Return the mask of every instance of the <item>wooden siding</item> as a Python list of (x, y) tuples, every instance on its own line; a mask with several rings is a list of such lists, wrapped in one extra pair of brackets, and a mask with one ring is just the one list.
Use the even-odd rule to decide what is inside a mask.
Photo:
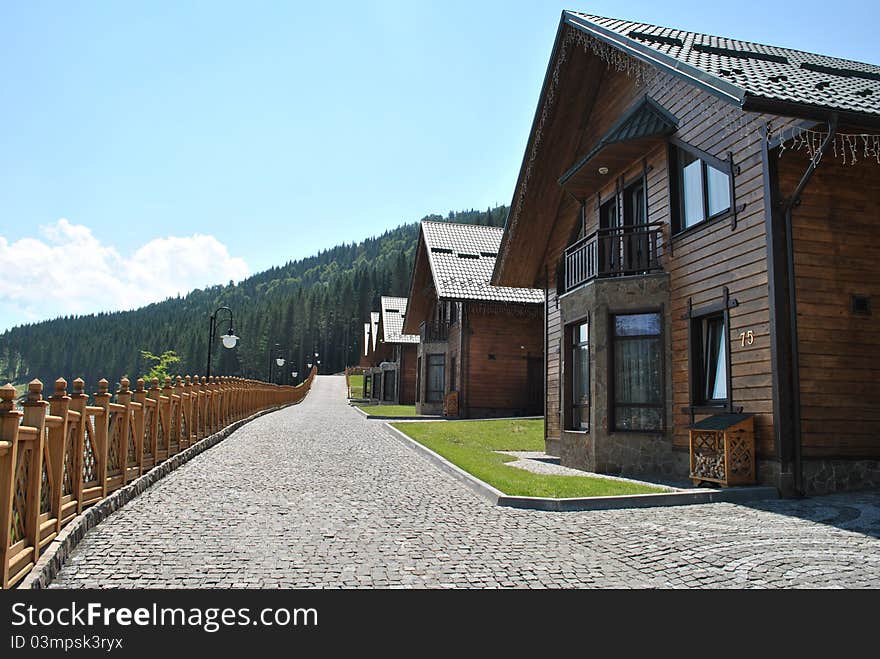
[[(803, 456), (808, 457), (866, 457), (876, 459), (880, 454), (880, 381), (877, 376), (877, 357), (880, 350), (880, 170), (876, 162), (862, 160), (855, 165), (845, 165), (829, 155), (823, 158), (792, 214), (795, 263)], [(807, 156), (789, 151), (778, 162), (780, 187), (782, 195), (791, 194), (807, 166)], [(851, 299), (852, 294), (871, 296), (872, 315), (852, 314)]]
[(546, 338), (545, 361), (546, 378), (545, 405), (545, 440), (559, 440), (561, 436), (561, 403), (560, 399), (561, 387), (561, 346), (562, 330), (560, 318), (560, 313), (555, 285), (555, 280), (552, 276), (547, 294), (546, 315)]
[(417, 344), (401, 344), (400, 349), (401, 359), (399, 367), (400, 373), (400, 380), (399, 403), (403, 405), (409, 405), (414, 404), (415, 399), (417, 360)]
[(469, 304), (467, 313), (469, 334), (466, 349), (466, 378), (463, 382), (466, 393), (466, 404), (469, 410), (493, 409), (498, 413), (522, 414), (529, 407), (528, 394), (528, 357), (540, 357), (543, 352), (543, 319), (539, 309), (535, 308), (529, 313), (506, 313), (495, 306), (490, 310), (482, 311), (478, 305)]

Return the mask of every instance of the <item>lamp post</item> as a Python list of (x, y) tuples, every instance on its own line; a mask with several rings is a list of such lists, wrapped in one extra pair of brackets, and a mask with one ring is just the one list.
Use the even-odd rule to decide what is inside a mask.
[(211, 376), (212, 349), (216, 337), (217, 323), (217, 317), (220, 311), (224, 311), (228, 312), (229, 322), (227, 333), (221, 337), (222, 343), (225, 348), (230, 349), (235, 347), (239, 339), (234, 333), (233, 326), (233, 314), (229, 307), (223, 306), (216, 309), (214, 313), (210, 315), (209, 327), (208, 350), (206, 373), (207, 378)]
[(294, 385), (296, 384), (296, 380), (298, 376), (298, 372), (297, 371), (293, 371), (291, 374), (291, 375), (293, 379), (293, 383)]
[(316, 351), (314, 352), (315, 364), (316, 365), (318, 372), (321, 361), (318, 359), (319, 355), (320, 354)]

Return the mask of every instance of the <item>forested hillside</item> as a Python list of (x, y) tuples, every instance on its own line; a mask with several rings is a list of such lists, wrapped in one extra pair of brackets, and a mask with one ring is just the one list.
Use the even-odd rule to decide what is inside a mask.
[[(125, 375), (133, 379), (149, 371), (150, 364), (140, 356), (143, 350), (157, 354), (174, 349), (182, 359), (173, 369), (180, 374), (204, 374), (206, 366), (209, 316), (219, 305), (232, 308), (239, 345), (230, 351), (215, 345), (212, 374), (267, 379), (270, 348), (278, 342), (288, 363), (281, 374), (288, 379), (293, 369), (302, 372), (312, 352), (320, 352), (321, 373), (335, 372), (357, 362), (363, 338), (363, 323), (371, 310), (378, 310), (380, 295), (407, 295), (418, 225), (412, 222), (357, 244), (343, 244), (309, 257), (261, 272), (237, 284), (214, 286), (130, 311), (60, 318), (13, 328), (0, 335), (0, 380), (22, 383), (38, 377), (47, 385), (58, 377), (86, 379), (88, 391), (93, 391), (99, 378), (106, 377), (113, 384)], [(483, 211), (450, 212), (446, 218), (434, 214), (423, 219), (502, 226), (508, 209), (503, 206)], [(218, 334), (226, 331), (226, 320), (222, 315)]]

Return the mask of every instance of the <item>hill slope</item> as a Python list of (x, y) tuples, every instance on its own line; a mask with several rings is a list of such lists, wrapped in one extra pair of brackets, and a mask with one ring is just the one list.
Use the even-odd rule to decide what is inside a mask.
[[(139, 356), (142, 349), (156, 354), (174, 349), (183, 359), (174, 371), (184, 374), (204, 374), (206, 365), (209, 315), (219, 306), (229, 306), (235, 314), (235, 332), (242, 339), (233, 351), (215, 347), (212, 373), (267, 379), (269, 348), (278, 342), (288, 363), (282, 370), (286, 378), (294, 370), (303, 371), (312, 352), (320, 352), (321, 372), (335, 372), (358, 361), (364, 322), (370, 310), (378, 310), (380, 295), (407, 296), (418, 225), (412, 222), (359, 243), (339, 245), (318, 254), (261, 272), (233, 285), (219, 285), (129, 311), (60, 318), (12, 328), (0, 335), (0, 380), (21, 383), (37, 377), (47, 385), (59, 376), (85, 379), (90, 392), (102, 376), (115, 383), (124, 375), (133, 379), (146, 373), (149, 365)], [(508, 210), (502, 206), (484, 211), (450, 212), (446, 218), (434, 214), (423, 219), (502, 226)], [(226, 329), (225, 319), (220, 322), (220, 334)]]

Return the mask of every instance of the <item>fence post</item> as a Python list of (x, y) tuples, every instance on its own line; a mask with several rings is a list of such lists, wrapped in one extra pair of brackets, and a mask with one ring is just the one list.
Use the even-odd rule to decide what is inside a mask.
[(70, 448), (67, 441), (67, 436), (69, 431), (68, 414), (71, 398), (67, 396), (66, 387), (67, 381), (59, 377), (55, 382), (55, 389), (53, 394), (49, 399), (49, 411), (54, 416), (60, 417), (62, 421), (60, 426), (49, 429), (48, 434), (52, 489), (51, 494), (51, 513), (56, 517), (56, 533), (60, 532), (62, 524), (62, 499), (64, 495), (64, 478), (67, 453)]
[(166, 429), (167, 457), (170, 458), (179, 450), (179, 437), (176, 419), (176, 415), (174, 403), (172, 382), (173, 378), (170, 376), (164, 379), (162, 390), (162, 394), (163, 398), (161, 404), (165, 407)]
[(159, 453), (159, 434), (162, 433), (162, 440), (165, 445), (165, 457), (167, 457), (167, 445), (168, 440), (167, 421), (164, 417), (165, 409), (162, 403), (162, 395), (158, 378), (153, 377), (151, 381), (151, 386), (147, 395), (156, 402), (154, 409), (156, 429), (154, 437), (155, 441), (153, 445), (153, 454), (154, 464), (158, 464), (161, 461)]
[(194, 441), (199, 441), (203, 436), (201, 426), (202, 422), (201, 417), (201, 408), (203, 396), (201, 389), (201, 381), (199, 376), (193, 376), (192, 390), (193, 400), (193, 425)]
[(210, 396), (207, 384), (207, 376), (201, 376), (200, 381), (200, 409), (199, 413), (200, 419), (200, 433), (201, 437), (205, 437), (209, 435), (209, 423), (210, 419), (209, 410)]
[(122, 481), (120, 487), (126, 484), (129, 480), (128, 476), (129, 462), (129, 450), (130, 446), (129, 437), (133, 431), (130, 417), (132, 410), (131, 402), (132, 398), (132, 394), (130, 388), (130, 381), (126, 376), (120, 379), (120, 385), (116, 395), (118, 404), (124, 405), (125, 411), (116, 421), (122, 423), (122, 428), (119, 433), (118, 440), (119, 444), (117, 450), (120, 457), (120, 464), (122, 477)]
[(107, 496), (107, 464), (109, 445), (109, 428), (111, 416), (110, 405), (111, 394), (109, 392), (109, 382), (103, 378), (98, 383), (98, 391), (94, 396), (96, 406), (103, 408), (103, 414), (95, 417), (95, 443), (98, 454), (97, 458), (99, 463), (97, 476), (102, 489), (102, 498)]
[(174, 394), (177, 400), (175, 416), (176, 417), (175, 424), (177, 428), (178, 444), (178, 451), (183, 451), (186, 447), (186, 432), (184, 410), (185, 399), (183, 397), (183, 378), (178, 374), (174, 379)]
[(192, 422), (193, 418), (193, 390), (192, 379), (190, 375), (186, 375), (184, 385), (184, 394), (182, 398), (183, 402), (184, 418), (186, 433), (186, 441), (187, 447), (191, 446), (195, 441)]
[(9, 552), (12, 536), (12, 511), (15, 493), (14, 492), (16, 476), (18, 431), (22, 413), (14, 409), (16, 390), (10, 383), (0, 388), (0, 586), (4, 589), (9, 588)]
[(135, 445), (137, 464), (137, 475), (143, 475), (144, 451), (144, 437), (146, 430), (145, 424), (146, 416), (146, 399), (145, 382), (143, 378), (138, 378), (136, 382), (136, 388), (133, 395), (135, 401), (140, 407), (135, 409)]
[(85, 448), (86, 426), (88, 421), (86, 410), (88, 395), (84, 393), (85, 383), (82, 378), (76, 378), (73, 382), (73, 389), (69, 409), (79, 413), (80, 419), (77, 435), (74, 441), (74, 454), (72, 463), (74, 471), (73, 476), (73, 492), (77, 502), (77, 514), (81, 513), (83, 509), (82, 493), (83, 489), (83, 456)]
[(33, 562), (35, 563), (39, 557), (41, 535), (39, 525), (43, 463), (43, 455), (46, 449), (45, 444), (45, 419), (49, 403), (42, 399), (42, 382), (35, 378), (29, 383), (27, 397), (22, 406), (24, 413), (22, 425), (29, 426), (37, 429), (37, 436), (33, 441), (28, 476), (28, 486), (27, 509), (25, 515), (25, 526), (26, 536), (33, 546), (34, 551)]

